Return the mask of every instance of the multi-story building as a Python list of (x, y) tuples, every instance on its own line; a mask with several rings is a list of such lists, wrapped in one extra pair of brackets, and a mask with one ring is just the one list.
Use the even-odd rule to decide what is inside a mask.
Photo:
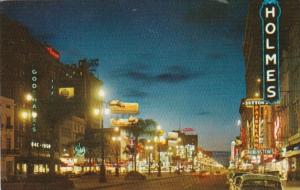
[(14, 131), (15, 127), (14, 122), (14, 100), (4, 97), (0, 96), (0, 110), (1, 132), (1, 180), (7, 180), (9, 177), (14, 175), (15, 165), (15, 158), (17, 154), (14, 143)]
[[(63, 173), (67, 171), (71, 171), (76, 173), (80, 171), (76, 170), (78, 168), (81, 169), (84, 164), (85, 161), (84, 156), (86, 150), (82, 150), (80, 149), (84, 147), (80, 143), (84, 137), (86, 125), (86, 121), (81, 118), (74, 116), (72, 116), (72, 117), (64, 121), (60, 126), (58, 132), (57, 139), (58, 151), (59, 157), (62, 162), (61, 168), (61, 172)], [(76, 168), (75, 165), (79, 166)]]
[[(47, 170), (46, 165), (49, 161), (50, 146), (52, 138), (49, 131), (51, 123), (45, 118), (49, 117), (44, 112), (49, 104), (49, 99), (54, 96), (61, 95), (65, 95), (70, 92), (63, 89), (70, 89), (73, 93), (68, 100), (72, 102), (72, 114), (85, 120), (87, 126), (97, 128), (100, 124), (99, 117), (93, 117), (92, 112), (95, 106), (99, 108), (102, 106), (103, 100), (97, 96), (99, 89), (101, 88), (102, 82), (95, 77), (91, 70), (93, 66), (98, 65), (95, 63), (91, 63), (87, 60), (81, 60), (78, 65), (64, 65), (59, 59), (60, 55), (55, 49), (34, 39), (26, 28), (21, 24), (8, 18), (4, 15), (1, 15), (1, 35), (0, 39), (1, 47), (1, 95), (15, 100), (15, 113), (19, 113), (25, 109), (31, 114), (34, 113), (35, 117), (31, 117), (25, 123), (23, 119), (16, 117), (14, 121), (15, 127), (15, 144), (20, 153), (16, 158), (17, 167), (22, 171), (26, 171), (28, 162), (34, 161), (38, 172), (41, 165)], [(23, 99), (26, 93), (31, 93), (32, 97), (32, 102), (27, 102)], [(24, 131), (24, 126), (32, 131), (30, 136), (25, 129)], [(32, 141), (32, 146), (27, 146), (26, 141)], [(57, 149), (55, 155), (59, 155)], [(35, 157), (30, 160), (29, 157)], [(57, 156), (57, 163), (59, 161)]]
[[(300, 48), (299, 38), (300, 28), (300, 15), (299, 11), (300, 6), (300, 2), (295, 0), (289, 1), (278, 1), (281, 9), (279, 41), (280, 49), (280, 103), (273, 105), (266, 105), (261, 108), (259, 128), (260, 128), (260, 144), (259, 149), (265, 148), (273, 150), (273, 163), (275, 158), (285, 163), (289, 163), (289, 171), (295, 174), (300, 173), (300, 153), (299, 112), (300, 80), (299, 76)], [(261, 23), (259, 14), (262, 1), (257, 0), (253, 1), (249, 1), (244, 40), (244, 52), (246, 75), (246, 95), (241, 104), (240, 109), (242, 124), (246, 134), (245, 149), (255, 148), (254, 141), (255, 141), (254, 130), (253, 108), (246, 107), (243, 103), (248, 99), (262, 99), (262, 46)], [(267, 160), (260, 159), (260, 163), (266, 164)], [(284, 171), (288, 167), (285, 164)], [(275, 170), (282, 170), (282, 168), (277, 169)]]

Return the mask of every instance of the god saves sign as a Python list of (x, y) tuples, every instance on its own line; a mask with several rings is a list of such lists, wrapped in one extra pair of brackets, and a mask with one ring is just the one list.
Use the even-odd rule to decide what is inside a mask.
[(279, 50), (279, 21), (281, 14), (281, 9), (278, 0), (263, 0), (260, 10), (260, 15), (262, 27), (262, 53), (263, 59), (262, 57), (263, 63), (263, 94), (264, 100), (272, 104), (277, 103), (280, 98), (280, 81), (279, 69), (280, 67), (279, 63), (280, 59)]

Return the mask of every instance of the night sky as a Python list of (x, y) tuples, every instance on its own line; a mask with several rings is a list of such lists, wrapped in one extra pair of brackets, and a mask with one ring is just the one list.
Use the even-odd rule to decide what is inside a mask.
[(181, 128), (189, 127), (193, 128), (198, 132), (200, 145), (207, 149), (214, 150), (230, 150), (230, 142), (239, 132), (237, 125), (239, 104), (245, 93), (244, 70), (244, 63), (242, 52), (244, 24), (247, 11), (247, 1), (237, 0), (200, 0), (196, 1), (188, 0), (105, 0), (101, 1), (54, 1), (42, 2), (38, 1), (24, 2), (1, 2), (1, 10), (11, 18), (19, 21), (28, 27), (34, 37), (55, 47), (61, 54), (62, 63), (77, 63), (80, 58), (99, 58), (98, 74), (104, 82), (108, 100), (113, 99), (140, 102), (141, 117), (154, 119), (166, 130), (178, 129), (181, 122)]

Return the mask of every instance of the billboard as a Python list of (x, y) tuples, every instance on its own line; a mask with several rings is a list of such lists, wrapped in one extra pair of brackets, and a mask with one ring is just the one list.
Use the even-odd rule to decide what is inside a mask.
[(186, 135), (196, 135), (197, 134), (195, 130), (192, 128), (184, 128), (180, 131)]
[(132, 118), (134, 117), (127, 119), (111, 119), (110, 121), (110, 125), (113, 127), (125, 127), (129, 126), (133, 124), (135, 124), (139, 121), (138, 120), (137, 118)]
[(74, 97), (74, 88), (72, 87), (62, 87), (64, 88), (59, 88), (59, 95), (62, 96), (67, 97), (65, 98), (70, 98)]
[(168, 139), (170, 139), (174, 140), (178, 138), (178, 133), (176, 132), (168, 132)]
[(109, 108), (112, 114), (138, 114), (139, 112), (139, 104), (137, 103), (130, 103), (122, 102), (118, 100), (111, 100), (109, 104)]

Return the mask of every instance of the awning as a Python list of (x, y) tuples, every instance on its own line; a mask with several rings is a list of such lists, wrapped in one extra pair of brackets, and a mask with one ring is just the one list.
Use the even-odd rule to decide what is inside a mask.
[[(49, 157), (44, 157), (28, 156), (20, 156), (15, 158), (16, 162), (30, 163), (29, 162), (36, 164), (48, 164), (51, 160), (51, 158)], [(57, 164), (61, 164), (62, 163), (59, 159), (55, 159), (55, 163)]]

